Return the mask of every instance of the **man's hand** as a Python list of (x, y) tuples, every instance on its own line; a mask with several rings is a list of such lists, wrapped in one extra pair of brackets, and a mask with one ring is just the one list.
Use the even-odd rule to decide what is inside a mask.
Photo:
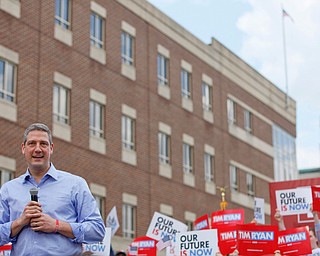
[(47, 233), (51, 233), (56, 231), (56, 220), (47, 214), (41, 213), (40, 216), (31, 219), (30, 226), (32, 230), (37, 231), (41, 231)]
[(11, 235), (9, 236), (13, 237), (17, 235), (22, 229), (25, 226), (29, 224), (33, 218), (37, 218), (41, 216), (42, 212), (41, 204), (37, 202), (33, 201), (30, 201), (25, 207), (22, 213), (19, 218), (18, 218), (14, 221), (13, 222), (11, 228)]
[(286, 229), (284, 224), (283, 215), (282, 217), (281, 213), (279, 209), (276, 209), (276, 211), (274, 217), (278, 223), (278, 226), (279, 230), (284, 230)]

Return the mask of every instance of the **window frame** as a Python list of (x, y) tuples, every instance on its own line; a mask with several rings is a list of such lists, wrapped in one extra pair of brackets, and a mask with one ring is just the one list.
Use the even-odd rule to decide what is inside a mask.
[(204, 154), (204, 170), (205, 180), (209, 182), (213, 182), (214, 176), (214, 156), (206, 152)]
[(207, 83), (203, 81), (202, 84), (202, 105), (204, 110), (208, 111), (212, 111), (212, 86), (211, 86)]
[(104, 124), (105, 120), (104, 116), (105, 110), (105, 106), (102, 104), (92, 99), (90, 99), (89, 106), (89, 132), (90, 136), (100, 138), (104, 138), (105, 134), (105, 128)]
[(244, 110), (244, 126), (245, 130), (249, 133), (252, 133), (253, 129), (252, 124), (252, 113), (250, 111), (246, 110)]
[(237, 167), (233, 165), (230, 165), (230, 183), (231, 189), (235, 191), (239, 191), (240, 187), (239, 180), (239, 172)]
[(14, 179), (14, 172), (11, 171), (4, 168), (0, 168), (0, 187), (5, 183), (13, 179)]
[[(104, 49), (104, 37), (105, 19), (94, 11), (91, 11), (90, 18), (90, 45), (100, 49)], [(93, 21), (93, 25), (92, 23)]]
[(184, 173), (194, 174), (194, 159), (193, 152), (194, 154), (193, 146), (189, 144), (185, 143), (183, 143), (183, 169)]
[(134, 58), (135, 57), (134, 50), (134, 42), (135, 37), (127, 32), (126, 31), (122, 31), (121, 34), (121, 55), (122, 63), (130, 66), (134, 66), (135, 63)]
[[(54, 121), (68, 125), (70, 125), (70, 98), (71, 90), (68, 88), (60, 84), (56, 83), (54, 83), (53, 94), (53, 117)], [(64, 108), (62, 103), (64, 100)], [(59, 90), (57, 91), (58, 95), (56, 94), (56, 90)], [(65, 93), (63, 95), (62, 91), (63, 92)]]
[(254, 197), (255, 193), (255, 180), (254, 175), (250, 173), (246, 173), (246, 180), (247, 194), (252, 197)]
[(6, 59), (0, 58), (0, 63), (4, 63), (2, 65), (3, 68), (0, 71), (0, 78), (3, 77), (0, 80), (0, 99), (10, 102), (15, 103), (16, 99), (15, 91), (16, 89), (16, 71), (17, 67), (14, 63), (10, 62)]
[(236, 122), (236, 104), (233, 100), (229, 99), (227, 99), (227, 109), (228, 123), (231, 124), (235, 124)]
[(163, 132), (159, 132), (158, 134), (159, 152), (159, 162), (163, 164), (170, 164), (171, 162), (171, 136)]
[(193, 98), (192, 97), (191, 92), (191, 85), (192, 87), (191, 80), (191, 73), (185, 69), (183, 67), (181, 70), (181, 91), (182, 97), (189, 99)]
[(125, 238), (129, 238), (131, 239), (135, 237), (136, 235), (136, 218), (137, 214), (136, 211), (137, 207), (136, 206), (125, 203), (123, 203), (122, 206), (122, 236)]
[[(71, 0), (55, 0), (55, 23), (64, 29), (71, 30)], [(59, 6), (57, 6), (57, 3), (59, 3)], [(67, 9), (67, 10), (64, 9), (68, 8)], [(59, 9), (57, 8), (60, 7)]]
[(169, 86), (169, 59), (165, 56), (162, 54), (158, 53), (157, 58), (157, 69), (158, 85), (163, 86)]
[(96, 201), (97, 207), (98, 208), (100, 213), (102, 217), (102, 219), (105, 219), (106, 216), (105, 211), (105, 197), (93, 194), (94, 197)]
[(135, 151), (136, 144), (135, 141), (135, 119), (127, 115), (123, 114), (122, 113), (121, 122), (121, 132), (122, 144), (122, 148), (124, 148), (130, 150)]

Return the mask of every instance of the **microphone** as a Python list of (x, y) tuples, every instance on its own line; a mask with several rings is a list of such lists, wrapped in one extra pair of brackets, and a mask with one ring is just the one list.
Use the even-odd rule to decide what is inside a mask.
[(38, 202), (38, 189), (34, 187), (35, 188), (31, 188), (29, 192), (30, 192), (31, 197), (31, 201), (35, 201)]

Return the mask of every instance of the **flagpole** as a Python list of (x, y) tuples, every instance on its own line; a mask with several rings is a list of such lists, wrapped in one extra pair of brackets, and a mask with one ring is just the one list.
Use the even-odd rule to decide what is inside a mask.
[(283, 41), (283, 48), (284, 58), (285, 76), (285, 80), (286, 98), (286, 109), (288, 109), (289, 105), (289, 101), (288, 82), (287, 65), (287, 57), (286, 48), (285, 31), (284, 16), (283, 11), (284, 13), (283, 5), (282, 8), (282, 23)]

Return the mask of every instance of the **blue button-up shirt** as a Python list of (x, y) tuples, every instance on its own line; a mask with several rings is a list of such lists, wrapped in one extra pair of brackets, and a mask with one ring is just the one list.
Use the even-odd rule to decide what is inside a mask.
[[(103, 240), (105, 233), (105, 227), (94, 198), (92, 195), (86, 182), (83, 178), (63, 171), (58, 170), (52, 165), (38, 185), (27, 169), (25, 174), (4, 184), (1, 189), (0, 196), (0, 245), (12, 242), (12, 250), (11, 255), (39, 256), (60, 255), (69, 256), (81, 255), (82, 251), (82, 243), (96, 243)], [(70, 223), (75, 238), (71, 239), (58, 233), (52, 233), (36, 232), (31, 229), (29, 225), (25, 226), (16, 237), (10, 238), (11, 228), (12, 222), (21, 216), (26, 204), (30, 201), (30, 195), (29, 190), (35, 186), (39, 189), (38, 196), (38, 200), (42, 206), (42, 211), (53, 218)]]

